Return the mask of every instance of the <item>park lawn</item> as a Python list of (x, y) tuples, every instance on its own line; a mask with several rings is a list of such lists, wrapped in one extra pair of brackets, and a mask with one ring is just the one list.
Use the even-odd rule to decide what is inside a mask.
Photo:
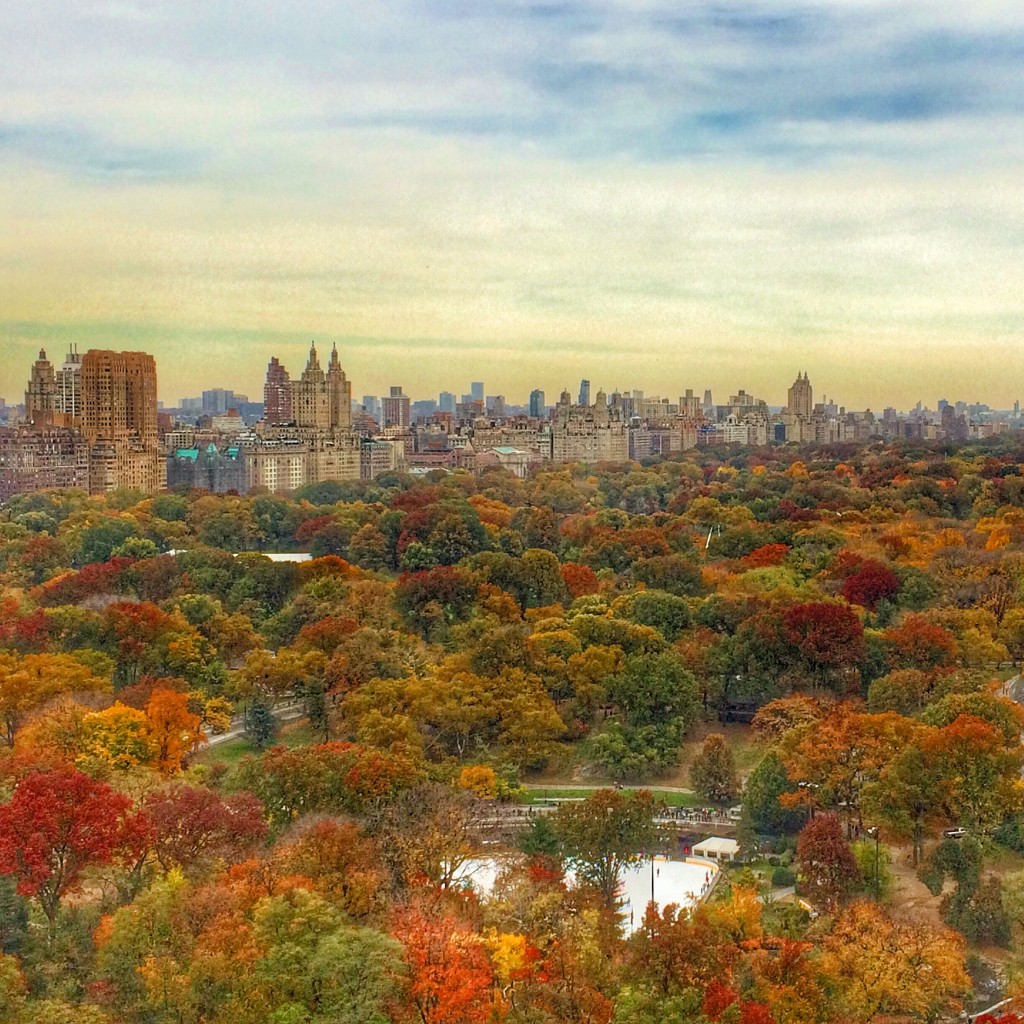
[(732, 752), (740, 778), (745, 779), (757, 766), (763, 758), (767, 750), (767, 745), (754, 739), (749, 725), (738, 723), (703, 722), (699, 724), (683, 742), (678, 766), (670, 778), (662, 780), (666, 784), (689, 787), (689, 769), (693, 760), (700, 751), (707, 736), (713, 733), (723, 734), (727, 744)]
[[(547, 786), (539, 786), (531, 785), (524, 790), (524, 800), (528, 803), (534, 803), (547, 799), (585, 799), (595, 792), (595, 787)], [(703, 806), (706, 802), (693, 793), (654, 791), (653, 796), (671, 807), (694, 807)], [(623, 793), (645, 788), (641, 786), (629, 786), (623, 788)]]
[[(201, 749), (193, 758), (193, 763), (209, 765), (220, 763), (229, 768), (234, 767), (247, 755), (256, 755), (260, 751), (243, 735), (214, 746)], [(307, 746), (317, 742), (307, 721), (301, 721), (286, 723), (279, 734), (276, 743), (291, 748)]]

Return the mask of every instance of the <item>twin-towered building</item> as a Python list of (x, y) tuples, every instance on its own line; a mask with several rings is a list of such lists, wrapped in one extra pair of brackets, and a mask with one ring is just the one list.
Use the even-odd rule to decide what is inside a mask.
[(26, 424), (0, 432), (0, 498), (27, 491), (49, 488), (79, 488), (96, 494), (124, 486), (152, 493), (166, 487), (165, 463), (157, 432), (156, 366), (152, 354), (91, 349), (81, 356), (74, 347), (58, 370), (42, 350), (32, 367), (25, 395)]

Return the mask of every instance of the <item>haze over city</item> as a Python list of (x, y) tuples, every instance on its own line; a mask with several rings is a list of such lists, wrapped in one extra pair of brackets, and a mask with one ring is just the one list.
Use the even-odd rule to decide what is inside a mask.
[(743, 387), (779, 404), (796, 368), (809, 368), (819, 387), (855, 408), (911, 405), (945, 396), (1008, 408), (1019, 395), (1013, 373), (1024, 323), (1024, 202), (1021, 187), (1024, 29), (1017, 5), (869, 2), (597, 3), (390, 4), (381, 9), (310, 2), (298, 10), (249, 10), (226, 4), (78, 3), (56, 0), (5, 11), (5, 54), (0, 79), (0, 393), (15, 401), (39, 346), (61, 355), (71, 345), (153, 352), (164, 402), (219, 384), (258, 394), (269, 356), (300, 366), (313, 336), (326, 352), (335, 341), (358, 394), (382, 394), (392, 382), (424, 397), (477, 378), (519, 402), (536, 386), (553, 393), (587, 375), (598, 386), (678, 395), (684, 386), (726, 394)]

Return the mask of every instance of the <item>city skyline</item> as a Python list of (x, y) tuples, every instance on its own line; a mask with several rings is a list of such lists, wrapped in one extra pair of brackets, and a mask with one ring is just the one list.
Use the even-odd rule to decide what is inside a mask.
[[(442, 396), (449, 396), (454, 400), (471, 397), (463, 384), (477, 391), (477, 385), (486, 385), (486, 398), (501, 397), (507, 406), (529, 408), (534, 391), (546, 396), (545, 404), (553, 407), (562, 391), (568, 391), (575, 402), (583, 395), (576, 392), (584, 385), (594, 394), (605, 392), (608, 396), (617, 391), (626, 396), (638, 391), (649, 398), (661, 398), (675, 403), (687, 389), (700, 396), (709, 391), (715, 398), (715, 404), (725, 404), (729, 396), (745, 393), (765, 402), (770, 407), (783, 408), (787, 405), (786, 395), (789, 385), (780, 383), (774, 391), (763, 394), (734, 383), (718, 389), (702, 387), (700, 383), (680, 383), (678, 387), (662, 381), (660, 390), (652, 391), (620, 381), (616, 386), (606, 386), (603, 382), (592, 384), (589, 378), (580, 378), (557, 385), (531, 386), (525, 394), (508, 394), (491, 387), (489, 382), (463, 381), (461, 385), (450, 378), (441, 378), (442, 384), (437, 391), (427, 391), (404, 384), (388, 383), (374, 392), (353, 382), (352, 400), (359, 406), (363, 396), (384, 400), (393, 388), (407, 389), (407, 395), (412, 402), (433, 401), (437, 403)], [(263, 376), (245, 392), (239, 389), (237, 381), (208, 381), (200, 387), (193, 386), (191, 394), (169, 395), (165, 386), (159, 388), (159, 405), (164, 408), (188, 408), (181, 403), (198, 401), (203, 392), (226, 392), (248, 402), (260, 403), (268, 368), (289, 370), (285, 360), (273, 354), (263, 369)], [(932, 409), (942, 403), (985, 406), (993, 410), (1010, 411), (1018, 408), (1020, 399), (1015, 397), (1003, 406), (982, 395), (963, 395), (957, 389), (962, 385), (952, 384), (938, 395), (924, 395), (878, 406), (863, 406), (877, 412), (890, 407), (906, 413), (917, 408)], [(820, 385), (817, 395), (826, 396), (828, 401), (850, 409), (858, 407), (844, 399), (843, 395)], [(23, 379), (21, 389), (13, 398), (0, 394), (8, 406), (22, 405), (25, 395), (25, 384)], [(313, 342), (308, 342), (296, 367), (304, 366)], [(73, 342), (66, 355), (81, 358)], [(64, 358), (51, 351), (47, 355), (58, 364)], [(789, 380), (785, 370), (780, 370), (778, 381)], [(338, 353), (343, 370), (344, 357)], [(485, 392), (481, 390), (478, 398), (485, 398)], [(798, 370), (798, 375), (806, 374), (807, 370)]]
[(8, 11), (0, 92), (0, 393), (10, 400), (22, 387), (19, 368), (39, 347), (149, 351), (162, 365), (161, 398), (187, 394), (197, 371), (253, 394), (271, 354), (297, 366), (311, 338), (338, 349), (361, 391), (383, 394), (401, 367), (407, 388), (433, 394), (447, 387), (453, 357), (510, 395), (577, 382), (665, 390), (665, 382), (770, 394), (801, 366), (854, 407), (897, 405), (953, 390), (1007, 408), (1017, 397), (1012, 372), (1024, 330), (1024, 202), (1019, 180), (1024, 154), (1024, 17), (1013, 3), (986, 0), (964, 9), (926, 0), (909, 9), (895, 0), (768, 0), (680, 5), (663, 0), (390, 4), (369, 12), (316, 1), (299, 12), (200, 4), (158, 5), (137, 0), (89, 5), (55, 1)]

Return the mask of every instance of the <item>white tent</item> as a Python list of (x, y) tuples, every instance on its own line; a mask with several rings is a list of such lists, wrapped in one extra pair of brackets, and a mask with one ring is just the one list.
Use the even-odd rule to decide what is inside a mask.
[(710, 837), (700, 843), (696, 844), (693, 848), (694, 855), (720, 861), (731, 861), (736, 857), (739, 851), (739, 844), (733, 839), (718, 837)]

